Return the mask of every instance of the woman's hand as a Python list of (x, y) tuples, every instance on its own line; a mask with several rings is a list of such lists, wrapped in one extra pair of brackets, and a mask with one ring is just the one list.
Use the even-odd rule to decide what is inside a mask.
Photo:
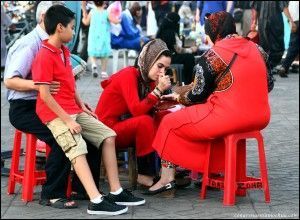
[(157, 86), (160, 91), (163, 92), (169, 88), (171, 87), (171, 83), (170, 78), (168, 75), (163, 75), (159, 77)]
[(57, 94), (60, 88), (60, 82), (56, 81), (52, 81), (49, 88), (51, 94), (53, 95)]
[(81, 132), (82, 130), (81, 126), (77, 122), (72, 119), (68, 121), (67, 120), (66, 124), (70, 130), (71, 133), (73, 134), (77, 134)]
[(171, 93), (171, 94), (161, 96), (161, 99), (170, 100), (177, 101), (179, 97), (179, 94), (175, 93)]

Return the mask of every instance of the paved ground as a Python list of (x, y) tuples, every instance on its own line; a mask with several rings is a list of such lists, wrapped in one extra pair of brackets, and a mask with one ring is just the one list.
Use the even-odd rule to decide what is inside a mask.
[[(222, 207), (222, 192), (218, 191), (208, 191), (207, 200), (199, 200), (199, 189), (193, 185), (183, 190), (177, 190), (175, 199), (165, 199), (150, 197), (145, 197), (147, 203), (143, 206), (130, 208), (127, 214), (115, 217), (91, 216), (86, 213), (87, 201), (83, 201), (79, 203), (80, 207), (75, 210), (59, 210), (47, 207), (43, 207), (38, 204), (38, 200), (40, 193), (40, 187), (36, 188), (33, 202), (27, 203), (22, 202), (20, 198), (21, 190), (17, 185), (16, 194), (9, 196), (6, 194), (7, 188), (7, 177), (1, 176), (1, 218), (28, 218), (32, 219), (71, 218), (163, 218), (273, 218), (299, 218), (299, 99), (299, 74), (292, 74), (286, 79), (275, 76), (277, 80), (274, 89), (270, 95), (270, 100), (272, 112), (272, 117), (269, 126), (263, 131), (269, 176), (271, 199), (271, 204), (265, 204), (264, 199), (263, 192), (259, 190), (248, 190), (246, 197), (238, 197), (235, 206), (231, 207)], [(2, 81), (1, 84), (1, 153), (11, 149), (13, 133), (14, 131), (8, 120), (8, 104), (5, 98), (5, 89)], [(100, 78), (94, 79), (90, 74), (85, 74), (78, 82), (78, 87), (83, 98), (94, 107), (102, 90), (99, 86)], [(250, 146), (247, 151), (248, 171), (249, 174), (259, 174), (256, 148)], [(107, 182), (101, 183), (105, 193), (107, 191)], [(10, 160), (5, 160), (5, 167), (10, 167)], [(142, 190), (137, 190), (133, 192), (137, 195), (141, 195)], [(125, 179), (122, 183), (125, 187), (129, 185)]]

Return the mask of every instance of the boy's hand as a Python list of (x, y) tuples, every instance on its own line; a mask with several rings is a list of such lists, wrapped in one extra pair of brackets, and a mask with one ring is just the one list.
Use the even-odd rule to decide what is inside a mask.
[(89, 115), (90, 115), (95, 118), (98, 119), (97, 115), (96, 115), (86, 103), (84, 103), (83, 107), (82, 105), (82, 110)]
[(88, 110), (93, 111), (91, 107), (86, 103), (84, 103), (84, 105)]
[(80, 125), (81, 124), (79, 124), (75, 121), (73, 119), (69, 121), (65, 124), (69, 127), (69, 128), (72, 134), (76, 134), (80, 133), (82, 129)]
[(60, 88), (60, 82), (56, 81), (52, 81), (49, 88), (50, 90), (50, 92), (52, 95), (57, 94)]

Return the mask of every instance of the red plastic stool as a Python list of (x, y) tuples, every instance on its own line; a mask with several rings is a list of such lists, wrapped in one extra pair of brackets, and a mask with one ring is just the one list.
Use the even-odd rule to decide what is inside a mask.
[[(28, 202), (33, 200), (33, 191), (35, 186), (44, 184), (46, 180), (46, 174), (44, 170), (36, 170), (35, 167), (36, 157), (37, 139), (34, 135), (27, 133), (23, 133), (26, 135), (26, 140), (25, 161), (24, 170), (20, 170), (19, 167), (20, 155), (22, 134), (23, 132), (16, 130), (14, 140), (14, 145), (12, 154), (12, 158), (10, 171), (10, 175), (8, 181), (8, 185), (7, 194), (13, 194), (15, 189), (15, 184), (19, 182), (22, 186), (22, 197), (21, 197), (23, 201)], [(46, 158), (51, 150), (43, 141), (38, 143), (40, 149), (44, 146), (46, 153)], [(68, 188), (70, 188), (70, 177), (68, 183)]]
[(25, 161), (24, 170), (19, 169), (20, 152), (21, 146), (22, 132), (16, 129), (14, 140), (14, 145), (12, 155), (12, 159), (11, 163), (10, 174), (8, 182), (8, 191), (7, 189), (8, 194), (13, 194), (14, 192), (16, 182), (22, 184), (22, 200), (26, 202), (32, 201), (33, 197), (33, 192), (34, 186), (44, 184), (46, 180), (46, 174), (44, 170), (35, 170), (36, 152), (36, 143), (37, 139), (34, 135), (26, 133), (26, 140)]
[[(207, 158), (208, 158), (203, 175), (202, 190), (201, 188), (200, 198), (205, 200), (206, 192), (206, 187), (209, 186), (217, 188), (224, 189), (223, 204), (225, 206), (231, 206), (235, 204), (235, 195), (246, 196), (246, 189), (264, 189), (265, 200), (266, 204), (270, 202), (270, 196), (267, 170), (263, 138), (260, 131), (255, 131), (251, 132), (239, 133), (228, 135), (223, 138), (225, 143), (225, 168), (224, 177), (218, 177), (216, 178), (210, 177), (210, 168), (216, 159), (211, 157), (212, 146), (208, 149), (207, 154)], [(259, 178), (247, 176), (246, 171), (246, 139), (251, 138), (257, 139), (259, 156), (260, 172), (261, 176)]]

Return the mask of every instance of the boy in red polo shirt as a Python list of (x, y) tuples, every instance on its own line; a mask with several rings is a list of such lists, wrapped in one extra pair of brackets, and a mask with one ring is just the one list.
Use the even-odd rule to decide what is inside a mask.
[[(145, 203), (144, 199), (135, 197), (129, 192), (121, 187), (118, 176), (118, 171), (115, 150), (115, 139), (116, 133), (98, 120), (95, 114), (85, 107), (76, 90), (75, 80), (72, 71), (70, 60), (70, 52), (63, 44), (68, 42), (72, 39), (74, 27), (74, 13), (62, 5), (56, 5), (49, 8), (45, 16), (45, 28), (49, 36), (48, 40), (43, 41), (42, 46), (35, 59), (32, 65), (32, 73), (35, 84), (39, 85), (39, 93), (37, 101), (36, 111), (42, 122), (46, 124), (61, 147), (72, 163), (74, 169), (86, 190), (91, 200), (86, 211), (90, 214), (95, 214), (118, 215), (126, 212), (129, 209), (124, 205), (140, 205)], [(102, 147), (103, 160), (107, 171), (108, 179), (111, 191), (107, 196), (103, 197), (99, 192), (95, 184), (89, 167), (85, 155), (87, 153), (86, 144), (82, 137), (83, 136), (95, 146)], [(59, 92), (54, 95), (50, 94), (49, 86), (51, 81), (59, 81), (61, 86)]]

